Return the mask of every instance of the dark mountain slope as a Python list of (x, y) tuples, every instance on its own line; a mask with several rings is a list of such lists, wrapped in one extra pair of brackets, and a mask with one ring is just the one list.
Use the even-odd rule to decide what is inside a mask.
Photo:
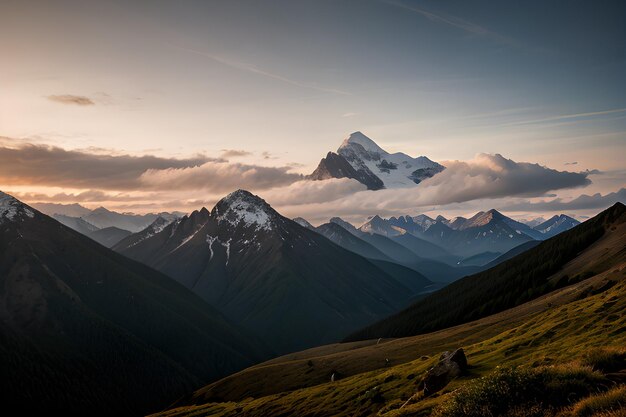
[(595, 217), (578, 226), (552, 238), (525, 252), (491, 269), (458, 281), (416, 303), (400, 313), (366, 328), (350, 336), (347, 340), (361, 340), (382, 337), (401, 337), (419, 334), (445, 328), (478, 319), (524, 303), (557, 288), (585, 278), (584, 273), (571, 277), (565, 275), (554, 281), (547, 281), (548, 277), (557, 272), (568, 262), (599, 239), (606, 233), (624, 233), (622, 226), (626, 221), (626, 207), (620, 202)]
[(456, 258), (441, 247), (408, 233), (396, 236), (391, 239), (401, 244), (422, 258), (428, 259), (439, 260), (446, 262), (452, 262)]
[(128, 256), (152, 266), (170, 275), (224, 313), (228, 317), (258, 335), (279, 352), (285, 352), (338, 340), (361, 325), (399, 310), (408, 302), (411, 291), (364, 258), (333, 243), (325, 237), (282, 216), (261, 199), (243, 190), (239, 190), (222, 199), (210, 213), (205, 209), (197, 211), (133, 246), (116, 245), (115, 249)]
[(123, 239), (131, 234), (131, 232), (126, 230), (115, 227), (109, 227), (102, 229), (91, 232), (86, 235), (90, 238), (103, 245), (104, 246), (109, 248), (113, 246)]
[(530, 241), (516, 247), (501, 255), (492, 261), (485, 265), (485, 268), (488, 269), (496, 266), (505, 261), (513, 258), (527, 251), (528, 250), (533, 248), (541, 243), (541, 241)]
[(351, 233), (336, 223), (326, 223), (317, 227), (315, 230), (333, 242), (342, 247), (369, 259), (374, 259), (390, 261), (391, 259), (373, 245)]
[(0, 378), (2, 385), (0, 396), (6, 410), (13, 406), (25, 413), (61, 411), (65, 414), (100, 415), (142, 415), (162, 408), (197, 385), (229, 374), (268, 356), (201, 299), (170, 278), (148, 267), (126, 258), (8, 196), (0, 192)]

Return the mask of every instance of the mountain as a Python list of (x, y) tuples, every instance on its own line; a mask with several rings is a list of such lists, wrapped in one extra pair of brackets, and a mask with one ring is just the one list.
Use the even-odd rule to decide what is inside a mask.
[(375, 215), (365, 223), (359, 227), (359, 230), (364, 233), (383, 235), (383, 236), (392, 237), (404, 234), (406, 233), (406, 230), (392, 224), (388, 221), (384, 219), (377, 215)]
[(3, 404), (8, 409), (19, 409), (21, 414), (108, 415), (143, 415), (161, 409), (195, 387), (236, 371), (269, 356), (266, 349), (250, 335), (246, 335), (193, 293), (165, 275), (116, 253), (6, 194), (0, 192), (0, 374)]
[(100, 229), (97, 227), (81, 218), (68, 216), (59, 214), (56, 214), (51, 216), (64, 225), (84, 235), (88, 235)]
[(521, 244), (540, 236), (540, 234), (525, 225), (507, 217), (495, 210), (490, 210), (486, 212), (480, 212), (463, 222), (458, 229), (454, 229), (440, 221), (432, 225), (422, 233), (416, 236), (433, 243), (460, 257), (465, 258), (486, 252), (496, 252), (503, 253)]
[(315, 230), (315, 227), (309, 222), (305, 219), (301, 217), (297, 217), (292, 220), (302, 226), (311, 230)]
[[(442, 249), (425, 241), (421, 241), (406, 234), (401, 236), (409, 236), (402, 242), (398, 241), (401, 237), (392, 238), (374, 233), (367, 233), (355, 228), (353, 225), (337, 217), (330, 218), (330, 222), (341, 226), (349, 232), (377, 249), (390, 259), (396, 263), (414, 270), (418, 272), (430, 280), (445, 283), (451, 282), (461, 277), (477, 272), (479, 268), (472, 266), (455, 267), (435, 259), (429, 259), (421, 256), (424, 255), (425, 249), (429, 251), (434, 247), (438, 250)], [(449, 259), (446, 255), (442, 259)], [(424, 246), (424, 244), (429, 245), (431, 247)], [(337, 243), (342, 244), (338, 240)]]
[(548, 238), (556, 235), (577, 226), (580, 222), (573, 218), (563, 214), (553, 216), (553, 217), (548, 220), (532, 228), (544, 235), (544, 238)]
[(405, 215), (407, 216), (391, 217), (385, 221), (389, 226), (384, 227), (391, 227), (400, 232), (395, 234), (404, 234), (405, 231), (411, 234), (416, 235), (423, 232), (431, 224), (427, 221), (423, 224), (416, 222), (411, 216)]
[(533, 228), (538, 225), (545, 222), (546, 220), (545, 218), (541, 217), (537, 217), (532, 219), (527, 219), (519, 220), (523, 223), (532, 228)]
[(159, 217), (161, 217), (171, 221), (179, 217), (177, 213), (160, 213), (156, 214), (152, 213), (143, 215), (132, 214), (128, 213), (118, 213), (107, 209), (103, 207), (99, 207), (91, 212), (91, 213), (83, 217), (84, 220), (100, 228), (115, 227), (133, 232), (138, 232), (144, 229), (152, 223)]
[(423, 156), (415, 158), (403, 153), (388, 153), (361, 132), (355, 132), (343, 141), (336, 153), (330, 152), (320, 162), (317, 168), (308, 178), (315, 180), (322, 180), (332, 178), (352, 178), (367, 186), (371, 190), (377, 190), (383, 188), (396, 188), (411, 187), (432, 176), (442, 171), (445, 167)]
[(445, 224), (449, 227), (454, 230), (459, 230), (463, 228), (469, 220), (465, 218), (460, 216), (445, 222)]
[(97, 230), (87, 234), (87, 236), (106, 247), (111, 248), (120, 241), (131, 234), (131, 232), (126, 230), (120, 229), (116, 227), (109, 227)]
[(370, 190), (376, 190), (384, 188), (384, 182), (371, 172), (367, 170), (361, 170), (357, 171), (343, 156), (332, 152), (328, 152), (327, 156), (321, 160), (314, 172), (306, 178), (313, 180), (324, 180), (334, 178), (349, 178), (357, 180), (366, 186)]
[(312, 230), (315, 230), (336, 244), (344, 248), (367, 258), (387, 261), (392, 260), (373, 245), (365, 241), (351, 233), (338, 224), (330, 222), (321, 225)]
[(381, 252), (388, 258), (402, 264), (414, 262), (418, 256), (407, 248), (385, 236), (378, 234), (372, 234), (363, 232), (351, 224), (338, 217), (334, 217), (330, 219), (330, 223), (339, 225), (340, 226), (355, 236), (371, 245)]
[(406, 304), (412, 292), (364, 258), (335, 244), (322, 235), (280, 215), (262, 199), (244, 190), (238, 190), (221, 199), (210, 212), (204, 208), (169, 225), (159, 232), (130, 247), (121, 241), (114, 249), (127, 256), (154, 267), (171, 276), (222, 312), (232, 320), (257, 335), (278, 352), (285, 352), (338, 340), (361, 325), (399, 310)]
[(454, 262), (455, 257), (441, 247), (425, 240), (419, 238), (409, 233), (404, 234), (392, 237), (392, 240), (401, 244), (409, 249), (423, 259), (440, 260), (447, 263)]
[(179, 221), (177, 220), (171, 221), (160, 216), (159, 216), (147, 227), (139, 232), (130, 234), (117, 242), (114, 246), (127, 247), (131, 247), (156, 234), (160, 232), (167, 226), (172, 223)]
[(412, 217), (413, 222), (420, 226), (422, 231), (426, 230), (431, 226), (436, 223), (436, 220), (426, 215), (422, 214)]
[[(347, 340), (360, 340), (382, 337), (403, 337), (437, 330), (485, 317), (516, 306), (545, 294), (556, 289), (585, 279), (588, 275), (582, 273), (572, 276), (558, 274), (559, 270), (599, 240), (613, 241), (612, 245), (618, 244), (617, 250), (623, 252), (626, 227), (626, 206), (620, 203), (616, 204), (593, 218), (534, 247), (488, 270), (457, 281), (416, 303), (402, 312), (366, 328), (350, 336)], [(591, 272), (594, 263), (601, 267), (602, 256), (595, 256), (585, 260), (585, 267)]]
[(53, 215), (60, 215), (74, 217), (82, 217), (87, 215), (92, 211), (76, 203), (72, 204), (44, 203), (35, 203), (30, 205), (36, 209), (43, 213), (53, 217)]
[(514, 248), (503, 254), (499, 256), (495, 259), (484, 265), (486, 269), (492, 268), (499, 264), (531, 249), (541, 243), (541, 241), (529, 241)]
[[(110, 227), (115, 227), (133, 232), (137, 232), (145, 228), (153, 222), (159, 216), (171, 221), (182, 216), (184, 213), (176, 212), (171, 213), (165, 212), (163, 213), (139, 215), (130, 213), (120, 213), (109, 210), (103, 207), (92, 210), (86, 208), (78, 204), (34, 203), (33, 207), (54, 218), (71, 228), (85, 234), (98, 229), (102, 229)], [(81, 220), (86, 222), (95, 227), (92, 231), (90, 227), (84, 227), (80, 224)]]
[[(480, 212), (469, 219), (450, 221), (439, 215), (435, 221), (427, 217), (419, 218), (424, 227), (409, 216), (393, 217), (389, 219), (384, 219), (379, 216), (375, 216), (358, 229), (359, 231), (387, 236), (403, 244), (423, 258), (438, 259), (443, 259), (454, 264), (462, 259), (486, 252), (494, 252), (503, 253), (519, 245), (535, 238), (544, 238), (545, 236), (525, 225), (507, 217), (495, 210), (490, 210), (486, 212)], [(420, 241), (421, 248), (414, 246)], [(451, 227), (453, 223), (455, 228)]]
[[(480, 266), (486, 265), (498, 259), (502, 254), (498, 252), (484, 252), (476, 255), (471, 256), (467, 258), (464, 258), (457, 262), (457, 265)], [(506, 253), (508, 253), (515, 250), (520, 247), (524, 246), (526, 244), (523, 244)], [(533, 241), (528, 243), (533, 243), (537, 241)]]

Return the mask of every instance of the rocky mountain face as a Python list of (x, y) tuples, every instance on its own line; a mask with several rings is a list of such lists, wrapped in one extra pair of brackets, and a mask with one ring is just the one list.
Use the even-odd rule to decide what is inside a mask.
[(348, 178), (357, 180), (363, 184), (370, 190), (378, 190), (384, 188), (384, 182), (369, 170), (357, 170), (341, 155), (332, 152), (328, 152), (327, 156), (321, 160), (315, 171), (306, 178), (313, 180), (324, 180), (334, 178)]
[(415, 158), (403, 153), (395, 153), (391, 154), (382, 149), (372, 140), (360, 132), (356, 132), (347, 137), (335, 153), (330, 152), (320, 162), (317, 169), (308, 177), (313, 180), (322, 180), (332, 178), (350, 178), (355, 179), (365, 185), (371, 190), (376, 190), (384, 188), (396, 188), (411, 187), (432, 176), (442, 171), (445, 167), (423, 156)]
[(403, 308), (412, 292), (385, 272), (364, 258), (335, 244), (322, 235), (280, 215), (262, 199), (244, 190), (238, 190), (219, 201), (210, 212), (204, 208), (169, 225), (160, 232), (139, 241), (130, 239), (120, 242), (114, 249), (125, 255), (154, 267), (171, 276), (222, 312), (232, 320), (261, 337), (279, 353), (335, 341), (361, 324)]

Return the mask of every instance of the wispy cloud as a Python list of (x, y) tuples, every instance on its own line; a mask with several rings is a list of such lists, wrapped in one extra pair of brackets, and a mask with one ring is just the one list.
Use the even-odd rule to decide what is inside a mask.
[(66, 94), (63, 95), (50, 95), (46, 97), (48, 100), (59, 103), (64, 104), (72, 105), (87, 106), (93, 105), (96, 103), (88, 97), (76, 95)]
[(403, 2), (388, 0), (383, 0), (384, 3), (410, 11), (419, 14), (433, 22), (444, 24), (464, 31), (471, 34), (489, 38), (499, 43), (520, 47), (525, 46), (513, 39), (490, 30), (482, 26), (455, 16), (447, 15), (426, 10), (422, 8), (402, 3)]
[(239, 62), (202, 51), (170, 45), (168, 45), (175, 49), (205, 57), (224, 65), (240, 70), (248, 72), (283, 82), (292, 85), (324, 92), (329, 93), (343, 95), (352, 95), (349, 92), (338, 89), (325, 87), (313, 84), (302, 82), (274, 73), (261, 69), (253, 65)]
[(536, 124), (566, 120), (577, 119), (584, 119), (612, 114), (622, 113), (626, 113), (626, 108), (618, 108), (616, 109), (612, 109), (592, 112), (588, 112), (569, 114), (557, 115), (548, 117), (529, 120), (518, 121), (504, 124), (504, 126), (516, 126), (521, 125)]

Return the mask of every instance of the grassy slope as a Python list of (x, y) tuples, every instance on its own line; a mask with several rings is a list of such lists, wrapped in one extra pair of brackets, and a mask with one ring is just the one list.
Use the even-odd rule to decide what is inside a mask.
[[(445, 399), (448, 393), (473, 378), (487, 374), (500, 365), (547, 364), (570, 361), (579, 357), (591, 347), (624, 346), (626, 342), (626, 273), (625, 223), (608, 232), (550, 279), (557, 279), (564, 274), (574, 275), (594, 270), (595, 275), (586, 280), (557, 290), (509, 310), (469, 323), (432, 333), (406, 338), (330, 345), (281, 357), (245, 370), (197, 391), (189, 403), (201, 404), (169, 410), (166, 415), (369, 415), (377, 412), (383, 415), (421, 415)], [(441, 395), (397, 409), (414, 394), (421, 375), (434, 364), (440, 351), (463, 346), (473, 367), (469, 375), (452, 382)], [(367, 398), (366, 390), (378, 387), (384, 401), (375, 402)], [(329, 383), (331, 372), (337, 372), (343, 377), (335, 383)]]

